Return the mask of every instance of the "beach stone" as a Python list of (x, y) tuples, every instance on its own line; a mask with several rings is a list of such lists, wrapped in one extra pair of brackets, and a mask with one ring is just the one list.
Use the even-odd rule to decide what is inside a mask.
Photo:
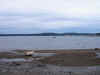
[(47, 65), (43, 64), (37, 64), (37, 67), (45, 67)]
[(100, 48), (96, 48), (94, 49), (95, 51), (100, 50)]
[(1, 72), (7, 72), (9, 70), (5, 69), (2, 69)]
[(21, 64), (17, 62), (10, 62), (9, 65), (12, 66), (20, 66)]

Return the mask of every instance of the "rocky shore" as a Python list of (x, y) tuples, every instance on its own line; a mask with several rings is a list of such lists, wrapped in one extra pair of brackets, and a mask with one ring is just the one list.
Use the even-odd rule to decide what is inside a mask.
[[(41, 51), (34, 50), (34, 51), (37, 55), (36, 56), (32, 55), (33, 56), (29, 55), (29, 56), (24, 55), (24, 52), (32, 51), (33, 50), (15, 50), (7, 52), (0, 52), (0, 75), (60, 75), (58, 74), (63, 75), (100, 75), (100, 65), (99, 67), (100, 63), (100, 58), (96, 58), (98, 53), (99, 53), (99, 49), (97, 50), (93, 49), (89, 49), (87, 50), (39, 50)], [(48, 53), (50, 54), (45, 54)], [(50, 56), (47, 56), (48, 55)]]

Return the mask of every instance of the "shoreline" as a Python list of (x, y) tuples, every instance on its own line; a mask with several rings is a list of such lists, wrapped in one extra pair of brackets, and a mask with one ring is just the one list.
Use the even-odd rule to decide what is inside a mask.
[[(68, 51), (64, 50), (42, 50), (36, 51), (38, 50), (33, 50), (37, 54), (39, 55), (36, 56), (32, 55), (31, 57), (30, 55), (28, 56), (24, 55), (24, 51), (25, 52), (33, 51), (31, 50), (15, 50), (8, 52), (0, 52), (0, 75), (7, 75), (5, 74), (10, 75), (34, 75), (32, 74), (39, 75), (54, 75), (56, 74), (60, 75), (57, 73), (61, 73), (61, 75), (67, 75), (67, 74), (69, 75), (70, 72), (73, 73), (72, 75), (76, 74), (81, 75), (88, 75), (89, 72), (90, 74), (94, 75), (95, 72), (97, 74), (95, 75), (99, 75), (100, 73), (100, 58), (96, 58), (96, 52), (100, 52), (100, 50), (98, 49), (93, 49), (83, 50), (79, 49), (77, 50), (66, 50)], [(41, 54), (43, 55), (48, 54), (50, 53), (55, 53), (54, 55), (50, 56), (40, 56)], [(99, 69), (96, 69), (97, 68)], [(52, 74), (49, 74), (50, 73)]]

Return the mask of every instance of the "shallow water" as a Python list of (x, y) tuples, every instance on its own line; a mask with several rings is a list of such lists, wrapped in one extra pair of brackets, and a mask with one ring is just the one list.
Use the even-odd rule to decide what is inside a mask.
[(40, 56), (47, 57), (56, 55), (56, 53), (34, 53), (33, 56)]
[(80, 49), (96, 48), (100, 48), (100, 37), (96, 37), (84, 36), (58, 36), (55, 38), (52, 36), (12, 36), (8, 37), (0, 37), (0, 51), (4, 50), (8, 50), (21, 49), (32, 49), (36, 50), (47, 49), (78, 49), (82, 48)]
[(96, 58), (100, 58), (100, 53), (98, 52), (95, 54), (97, 55)]
[(0, 59), (0, 62), (12, 62), (23, 61), (28, 61), (23, 58), (19, 58), (9, 59), (3, 58), (5, 59)]
[[(56, 72), (57, 70), (57, 72), (62, 70), (64, 72), (83, 72), (92, 71), (96, 71), (97, 66), (84, 66), (82, 67), (83, 66), (78, 67), (80, 66), (74, 67), (76, 66), (72, 67), (74, 66), (67, 67), (69, 66), (65, 67), (67, 66), (59, 66), (51, 65), (47, 65), (47, 68), (48, 66), (50, 70)], [(99, 69), (100, 71), (99, 67), (100, 69), (100, 66), (98, 66), (98, 71)]]

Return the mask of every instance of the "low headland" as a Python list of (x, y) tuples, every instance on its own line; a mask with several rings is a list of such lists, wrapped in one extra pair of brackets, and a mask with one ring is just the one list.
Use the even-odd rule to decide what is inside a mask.
[(27, 34), (0, 34), (0, 36), (74, 36), (72, 35), (77, 36), (100, 36), (100, 33), (53, 33), (55, 32), (49, 33), (51, 32), (47, 33), (48, 32), (44, 33), (39, 33)]

